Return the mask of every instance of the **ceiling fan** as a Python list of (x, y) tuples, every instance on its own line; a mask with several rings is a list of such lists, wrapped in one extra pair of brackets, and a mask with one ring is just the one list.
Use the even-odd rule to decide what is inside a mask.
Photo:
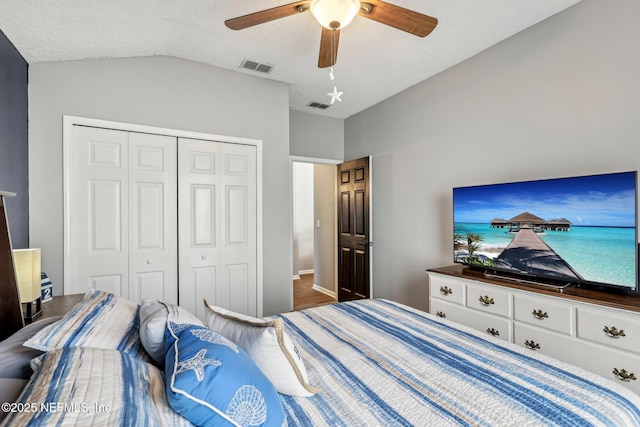
[(310, 11), (322, 26), (320, 49), (318, 64), (319, 68), (331, 67), (336, 63), (338, 44), (341, 29), (348, 25), (356, 15), (376, 21), (417, 36), (424, 37), (431, 33), (438, 23), (437, 19), (417, 12), (377, 0), (307, 0), (295, 2), (231, 19), (225, 21), (225, 25), (230, 29), (237, 30), (243, 29), (300, 13)]

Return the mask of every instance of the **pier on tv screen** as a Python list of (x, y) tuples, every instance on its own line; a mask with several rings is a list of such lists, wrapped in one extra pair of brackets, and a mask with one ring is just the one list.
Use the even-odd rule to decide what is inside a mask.
[(563, 282), (614, 286), (637, 290), (637, 172), (625, 172), (596, 175), (453, 188), (454, 218), (454, 258), (456, 262), (526, 276), (551, 279)]

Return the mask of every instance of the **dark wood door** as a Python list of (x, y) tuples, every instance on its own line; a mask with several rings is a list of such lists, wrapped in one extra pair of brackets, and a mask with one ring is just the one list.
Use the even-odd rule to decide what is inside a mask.
[(338, 252), (338, 301), (370, 298), (370, 244), (369, 179), (369, 156), (338, 165)]

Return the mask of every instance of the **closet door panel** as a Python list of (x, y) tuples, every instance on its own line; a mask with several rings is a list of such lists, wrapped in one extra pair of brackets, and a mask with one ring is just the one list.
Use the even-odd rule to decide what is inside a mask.
[(234, 186), (230, 185), (225, 187), (225, 193), (226, 217), (227, 221), (225, 229), (226, 231), (226, 246), (245, 246), (249, 244), (248, 239), (248, 227), (249, 229), (248, 213), (247, 186)]
[(179, 264), (180, 279), (179, 283), (180, 305), (204, 319), (203, 297), (212, 305), (218, 305), (217, 285), (220, 281), (218, 265), (220, 229), (220, 172), (219, 158), (220, 144), (216, 142), (179, 138), (178, 147), (179, 251), (180, 251)]
[(178, 143), (180, 284), (180, 305), (204, 318), (202, 298), (206, 297), (208, 303), (251, 315), (257, 315), (257, 208), (256, 147), (252, 146), (180, 138)]
[[(193, 300), (188, 302), (196, 308), (192, 311), (201, 319), (205, 320), (205, 311), (203, 301), (205, 299), (211, 304), (218, 300), (216, 293), (217, 288), (216, 284), (217, 270), (215, 267), (203, 267), (199, 268), (193, 268), (191, 272), (192, 276), (191, 286), (193, 287)], [(187, 304), (184, 304), (181, 293), (180, 304), (181, 306), (186, 307)]]
[(116, 294), (117, 295), (122, 295), (123, 289), (123, 279), (127, 280), (126, 279), (126, 275), (122, 274), (114, 274), (110, 275), (106, 275), (102, 276), (97, 275), (93, 275), (89, 277), (89, 285), (86, 289), (90, 288), (97, 289)]
[(121, 196), (122, 190), (120, 181), (114, 181), (93, 180), (89, 182), (89, 195), (90, 203), (88, 207), (89, 211), (90, 231), (90, 245), (92, 252), (120, 252), (122, 248)]
[(144, 299), (157, 299), (163, 301), (167, 301), (167, 297), (165, 296), (164, 287), (159, 285), (159, 284), (168, 282), (164, 276), (164, 271), (160, 270), (158, 271), (154, 271), (142, 273), (135, 273), (135, 288), (134, 292), (138, 297), (140, 301)]
[(222, 144), (221, 149), (222, 167), (221, 180), (222, 192), (224, 196), (223, 201), (221, 224), (224, 238), (220, 254), (220, 267), (225, 273), (224, 282), (219, 284), (220, 294), (226, 306), (232, 310), (251, 315), (257, 315), (257, 262), (256, 258), (257, 250), (256, 147), (252, 146), (233, 144)]
[(130, 183), (129, 219), (130, 225), (129, 244), (130, 260), (129, 275), (130, 285), (127, 296), (130, 300), (138, 302), (144, 299), (159, 299), (174, 304), (178, 303), (177, 234), (177, 156), (176, 137), (137, 133), (129, 133)]
[(251, 287), (253, 283), (249, 276), (250, 272), (250, 265), (246, 263), (226, 265), (226, 281), (228, 286), (221, 290), (224, 294), (222, 298), (226, 307), (234, 311), (242, 313), (249, 313), (253, 308), (253, 301), (246, 296), (252, 294)]
[(177, 191), (176, 138), (164, 136), (81, 126), (73, 126), (72, 148), (68, 152), (69, 174), (69, 242), (70, 270), (65, 286), (67, 293), (80, 293), (92, 288), (108, 291), (137, 302), (144, 298), (155, 298), (177, 303)]
[(128, 228), (127, 213), (129, 201), (128, 173), (128, 132), (79, 126), (73, 126), (72, 145), (68, 151), (69, 175), (67, 197), (68, 201), (69, 245), (68, 252), (70, 270), (65, 276), (65, 293), (83, 293), (91, 287), (120, 294), (129, 286), (127, 273), (129, 263)]
[(217, 185), (193, 184), (190, 189), (191, 191), (191, 210), (190, 214), (191, 220), (191, 240), (194, 247), (211, 248), (216, 247), (216, 214), (217, 198), (216, 193)]
[[(200, 318), (205, 319), (203, 299), (207, 300), (210, 304), (215, 304), (217, 300), (216, 295), (217, 272), (216, 267), (217, 252), (216, 243), (217, 228), (215, 219), (217, 202), (216, 185), (195, 184), (191, 186), (191, 208), (189, 215), (191, 224), (189, 238), (190, 248), (187, 254), (188, 259), (182, 259), (181, 268), (190, 268), (190, 281), (181, 285), (184, 290), (180, 295), (180, 305), (185, 307), (194, 307), (190, 310)], [(181, 236), (181, 240), (186, 240), (185, 236)], [(187, 263), (191, 267), (186, 267)]]

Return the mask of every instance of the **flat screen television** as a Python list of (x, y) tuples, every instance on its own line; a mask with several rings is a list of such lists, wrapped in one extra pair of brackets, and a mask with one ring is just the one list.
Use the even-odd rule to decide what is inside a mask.
[(454, 250), (454, 261), (512, 278), (561, 287), (575, 285), (595, 288), (638, 292), (637, 255), (637, 171), (595, 175), (453, 188)]

